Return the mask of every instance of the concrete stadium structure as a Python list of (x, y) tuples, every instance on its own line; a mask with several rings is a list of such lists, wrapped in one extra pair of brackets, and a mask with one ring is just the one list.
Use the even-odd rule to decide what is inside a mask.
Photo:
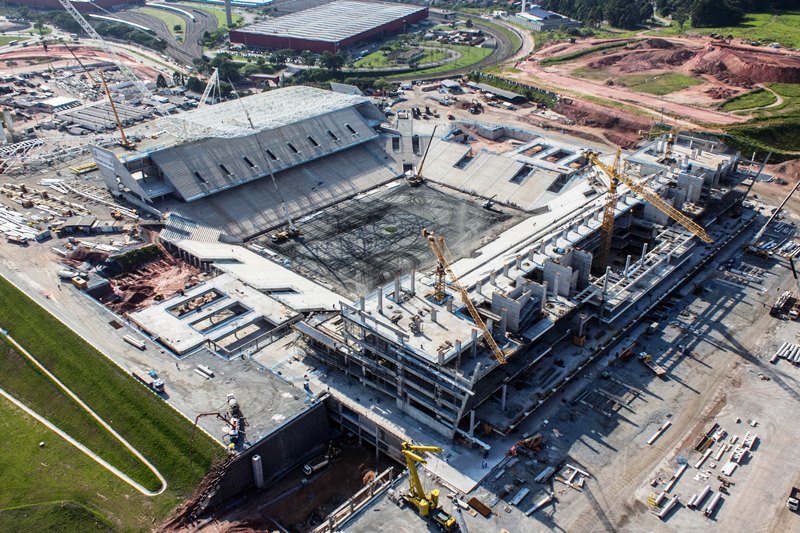
[(307, 50), (314, 52), (337, 51), (370, 38), (401, 31), (407, 26), (425, 19), (428, 15), (428, 8), (410, 5), (370, 3), (347, 0), (342, 0), (277, 18), (272, 18), (238, 29), (230, 31), (230, 41), (248, 46), (276, 49), (288, 48), (300, 51)]
[[(468, 494), (487, 472), (466, 465), (500, 463), (515, 432), (545, 400), (601, 355), (729, 240), (746, 222), (726, 216), (744, 197), (736, 171), (739, 154), (710, 138), (682, 133), (672, 144), (658, 138), (623, 158), (622, 168), (653, 193), (649, 200), (621, 181), (614, 202), (607, 202), (608, 176), (589, 163), (585, 141), (476, 122), (452, 121), (434, 137), (431, 123), (402, 119), (392, 124), (365, 98), (296, 86), (170, 117), (173, 135), (185, 130), (185, 142), (119, 160), (96, 148), (97, 163), (111, 191), (169, 215), (159, 238), (170, 252), (209, 275), (201, 284), (130, 315), (132, 322), (181, 357), (205, 351), (227, 358), (246, 357), (292, 381), (305, 383), (308, 395), (324, 394), (332, 422), (390, 455), (402, 441), (434, 442), (455, 459), (431, 462), (429, 468), (449, 486)], [(442, 276), (422, 228), (446, 237), (450, 266), (464, 292)], [(666, 204), (708, 228), (708, 245), (664, 214)], [(302, 234), (279, 244), (261, 234), (285, 222), (283, 203)], [(615, 218), (606, 261), (597, 261), (606, 209)], [(413, 169), (429, 146), (423, 185), (406, 184), (402, 171)], [(489, 336), (500, 346), (502, 357), (481, 339)]]
[[(113, 193), (153, 212), (180, 212), (187, 217), (219, 228), (242, 239), (286, 221), (280, 202), (285, 202), (293, 217), (309, 209), (318, 208), (395, 177), (400, 173), (384, 160), (376, 143), (379, 135), (375, 128), (385, 117), (367, 98), (340, 94), (308, 87), (289, 87), (195, 110), (169, 119), (173, 130), (180, 137), (153, 151), (134, 154), (122, 162), (110, 151), (93, 146), (93, 151), (106, 185)], [(277, 186), (269, 178), (270, 174), (276, 175)]]

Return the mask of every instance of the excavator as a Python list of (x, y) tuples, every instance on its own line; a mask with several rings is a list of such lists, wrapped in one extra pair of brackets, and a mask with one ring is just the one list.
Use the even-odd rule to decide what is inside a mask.
[(404, 441), (401, 445), (401, 452), (405, 457), (409, 474), (409, 490), (402, 495), (403, 499), (417, 508), (420, 515), (433, 521), (445, 532), (450, 533), (456, 530), (456, 519), (438, 506), (440, 491), (434, 488), (430, 493), (425, 493), (420, 480), (417, 468), (417, 463), (424, 464), (428, 462), (417, 452), (440, 453), (444, 451), (441, 447), (416, 445)]
[(543, 439), (541, 434), (536, 434), (532, 436), (521, 440), (515, 443), (506, 454), (507, 456), (512, 457), (517, 456), (519, 448), (523, 447), (529, 449), (535, 453), (537, 453), (541, 451), (543, 444)]

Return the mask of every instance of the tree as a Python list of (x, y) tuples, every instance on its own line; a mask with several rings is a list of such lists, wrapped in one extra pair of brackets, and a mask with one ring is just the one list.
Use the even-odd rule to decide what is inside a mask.
[(173, 83), (178, 86), (180, 86), (184, 84), (184, 80), (183, 75), (179, 71), (175, 71), (173, 74), (172, 79), (173, 77)]
[(232, 60), (232, 56), (227, 53), (221, 53), (216, 55), (210, 64), (214, 67), (218, 68), (219, 74), (219, 78), (222, 80), (228, 80), (231, 82), (237, 82), (242, 79), (237, 65)]
[(289, 57), (292, 55), (293, 51), (290, 49), (283, 49), (273, 52), (270, 56), (270, 62), (276, 65), (285, 65)]
[(168, 85), (166, 79), (162, 73), (159, 73), (156, 80), (156, 86), (159, 88), (164, 88), (168, 87)]
[(316, 56), (312, 52), (308, 50), (304, 50), (300, 55), (301, 62), (305, 65), (310, 66), (315, 65), (316, 61)]
[(44, 20), (41, 16), (37, 16), (34, 23), (34, 28), (38, 31), (40, 35), (43, 35), (45, 26), (44, 21)]
[(205, 89), (205, 83), (201, 80), (194, 76), (190, 76), (186, 81), (186, 85), (187, 90), (198, 93), (203, 93)]
[(326, 51), (321, 54), (319, 61), (319, 65), (331, 72), (335, 72), (340, 70), (344, 65), (345, 61), (343, 57), (339, 51), (334, 54), (328, 51)]
[(466, 27), (469, 28), (473, 28), (474, 24), (471, 18), (468, 18), (466, 22)]
[(680, 10), (674, 14), (672, 18), (678, 25), (680, 31), (683, 31), (684, 25), (688, 21), (689, 17), (689, 13), (685, 10)]
[(180, 24), (175, 24), (173, 27), (173, 31), (180, 32), (182, 29), (182, 25)]
[(733, 0), (698, 0), (693, 4), (691, 13), (692, 25), (696, 27), (711, 27), (728, 26), (738, 24), (743, 19), (744, 13)]

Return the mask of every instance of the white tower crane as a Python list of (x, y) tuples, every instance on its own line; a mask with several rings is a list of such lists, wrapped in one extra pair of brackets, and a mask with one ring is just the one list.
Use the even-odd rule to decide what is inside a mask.
[(127, 67), (118, 55), (114, 51), (68, 0), (58, 0), (65, 9), (79, 24), (86, 33), (93, 39), (99, 42), (103, 50), (113, 56), (115, 63), (126, 78), (133, 82), (138, 89), (141, 95), (145, 98), (152, 99), (153, 94), (131, 69)]

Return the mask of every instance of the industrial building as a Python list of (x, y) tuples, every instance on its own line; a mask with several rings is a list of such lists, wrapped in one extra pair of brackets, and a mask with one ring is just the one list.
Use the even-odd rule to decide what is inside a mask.
[(560, 14), (544, 9), (539, 5), (535, 4), (528, 6), (526, 1), (523, 0), (522, 4), (521, 11), (515, 15), (514, 21), (535, 31), (553, 31), (562, 28), (576, 28), (582, 26), (581, 22)]
[[(111, 9), (119, 6), (131, 4), (131, 0), (76, 0), (71, 2), (79, 12), (101, 12), (107, 9)], [(51, 9), (63, 10), (63, 7), (58, 0), (8, 0), (10, 5), (26, 6), (30, 8)]]
[(271, 18), (234, 30), (230, 31), (230, 42), (248, 46), (275, 49), (289, 48), (299, 51), (308, 50), (319, 53), (326, 51), (334, 52), (368, 39), (404, 31), (410, 25), (426, 19), (428, 15), (428, 8), (413, 5), (372, 3), (347, 0), (338, 0), (327, 4), (277, 18)]

